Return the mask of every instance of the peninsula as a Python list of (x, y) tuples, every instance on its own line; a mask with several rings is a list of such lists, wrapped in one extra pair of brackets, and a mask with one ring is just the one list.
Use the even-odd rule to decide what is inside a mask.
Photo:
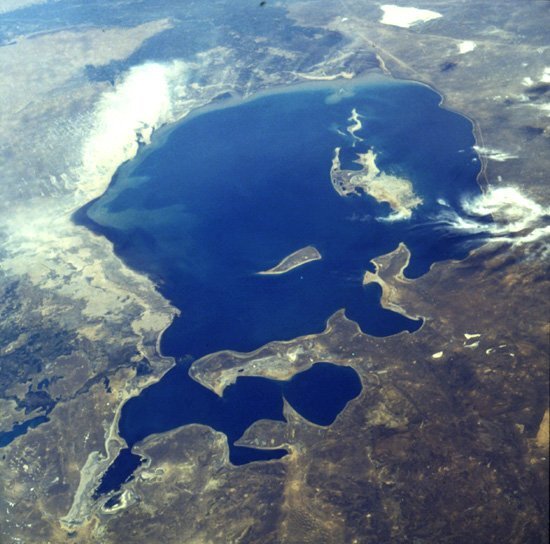
[(412, 184), (409, 180), (381, 172), (376, 163), (376, 155), (371, 148), (365, 153), (358, 153), (355, 162), (363, 167), (361, 171), (341, 169), (340, 154), (340, 148), (336, 147), (330, 174), (333, 187), (339, 195), (344, 196), (351, 194), (359, 195), (362, 190), (380, 202), (388, 202), (393, 212), (388, 218), (394, 220), (411, 218), (413, 209), (422, 204), (422, 199), (415, 194)]

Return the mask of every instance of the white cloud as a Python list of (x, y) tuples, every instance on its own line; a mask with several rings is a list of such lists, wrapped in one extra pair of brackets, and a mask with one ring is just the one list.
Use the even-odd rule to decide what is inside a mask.
[(487, 240), (506, 241), (515, 244), (521, 244), (533, 242), (550, 236), (550, 227), (547, 222), (550, 215), (550, 208), (546, 208), (522, 194), (520, 190), (514, 187), (501, 187), (499, 188), (489, 188), (484, 194), (468, 199), (464, 199), (461, 204), (462, 214), (450, 209), (442, 210), (437, 217), (438, 223), (444, 228), (474, 234), (479, 233), (487, 235)]
[(518, 157), (509, 153), (497, 149), (478, 146), (473, 146), (474, 150), (481, 155), (489, 159), (499, 162), (503, 162), (507, 160), (513, 159), (517, 159)]
[(140, 142), (149, 143), (152, 132), (161, 126), (176, 119), (178, 115), (176, 105), (184, 97), (187, 69), (184, 63), (175, 61), (169, 64), (149, 63), (132, 68), (113, 90), (104, 94), (100, 100), (91, 119), (91, 129), (82, 149), (82, 165), (77, 173), (78, 183), (76, 190), (86, 201), (98, 196), (102, 193), (120, 164), (134, 157), (138, 150)]

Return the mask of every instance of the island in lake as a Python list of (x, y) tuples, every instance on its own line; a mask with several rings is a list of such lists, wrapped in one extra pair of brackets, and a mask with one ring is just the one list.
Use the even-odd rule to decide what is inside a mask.
[(257, 272), (261, 275), (273, 275), (284, 274), (298, 267), (302, 266), (306, 263), (322, 259), (322, 256), (316, 248), (312, 246), (307, 246), (292, 253), (281, 260), (281, 262), (274, 267), (268, 270)]
[(392, 209), (391, 219), (409, 219), (412, 214), (412, 210), (423, 203), (422, 199), (415, 194), (412, 184), (409, 180), (388, 174), (380, 171), (376, 164), (376, 155), (371, 148), (365, 153), (358, 153), (355, 162), (363, 167), (361, 171), (341, 169), (340, 148), (336, 146), (330, 174), (333, 187), (339, 195), (344, 196), (351, 194), (359, 195), (361, 190), (381, 202), (387, 202)]

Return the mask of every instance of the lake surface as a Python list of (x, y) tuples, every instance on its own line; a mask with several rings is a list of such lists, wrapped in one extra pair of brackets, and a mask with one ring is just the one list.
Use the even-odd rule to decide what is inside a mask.
[[(405, 242), (413, 254), (406, 273), (410, 278), (424, 274), (435, 261), (465, 256), (473, 241), (441, 229), (434, 220), (443, 208), (460, 209), (460, 199), (480, 194), (476, 179), (479, 170), (470, 121), (439, 106), (440, 96), (427, 87), (411, 83), (378, 81), (370, 84), (302, 88), (260, 96), (256, 99), (195, 114), (161, 137), (158, 141), (120, 169), (106, 193), (76, 214), (75, 220), (110, 238), (118, 255), (130, 266), (153, 277), (163, 295), (182, 311), (162, 337), (162, 353), (187, 361), (224, 349), (251, 351), (272, 340), (284, 340), (323, 331), (328, 317), (341, 308), (367, 333), (382, 336), (419, 328), (420, 323), (379, 307), (380, 288), (361, 284), (371, 259), (395, 249), (399, 242)], [(187, 365), (180, 365), (135, 399), (126, 403), (119, 429), (130, 446), (150, 434), (194, 422), (204, 422), (226, 433), (231, 445), (253, 421), (262, 418), (281, 419), (281, 385), (250, 377), (227, 390), (222, 400), (187, 377)], [(408, 220), (387, 221), (391, 208), (367, 195), (342, 197), (335, 192), (329, 176), (335, 147), (341, 147), (342, 168), (359, 170), (356, 153), (374, 149), (379, 170), (410, 180), (423, 203)], [(311, 244), (323, 257), (282, 275), (257, 275), (259, 271), (270, 269), (291, 253)], [(311, 421), (322, 420), (320, 404), (296, 403), (296, 409)], [(232, 420), (228, 424), (208, 419), (205, 409), (228, 404), (227, 413), (217, 409), (216, 416)], [(352, 109), (357, 111), (363, 128), (350, 134)], [(254, 455), (240, 459), (232, 446), (232, 462), (253, 460)], [(309, 386), (323, 388), (314, 376)], [(238, 406), (246, 396), (242, 414)]]
[(6, 431), (0, 432), (0, 448), (5, 447), (18, 437), (26, 433), (30, 429), (34, 428), (43, 423), (49, 421), (48, 417), (44, 415), (40, 415), (24, 422), (15, 424), (10, 431)]
[(119, 426), (120, 433), (126, 440), (129, 448), (123, 450), (105, 475), (96, 493), (105, 493), (118, 488), (120, 484), (128, 479), (140, 463), (140, 458), (129, 450), (133, 445), (151, 434), (165, 431), (188, 424), (202, 424), (224, 433), (228, 438), (230, 460), (235, 466), (254, 461), (282, 458), (287, 452), (283, 449), (266, 450), (235, 446), (234, 442), (255, 422), (262, 419), (285, 421), (283, 410), (283, 398), (296, 411), (309, 421), (322, 426), (331, 425), (349, 401), (361, 394), (362, 386), (359, 377), (354, 369), (327, 363), (317, 363), (307, 370), (297, 374), (287, 381), (272, 380), (260, 377), (238, 377), (236, 382), (226, 388), (222, 398), (189, 377), (187, 365), (182, 365), (171, 370), (164, 379), (148, 388), (138, 397), (130, 399), (123, 408)]
[[(421, 276), (434, 261), (464, 256), (464, 241), (431, 227), (442, 201), (457, 208), (461, 197), (480, 193), (475, 179), (479, 169), (469, 120), (439, 107), (440, 96), (421, 85), (389, 83), (346, 88), (346, 93), (334, 104), (335, 87), (272, 94), (231, 107), (209, 111), (184, 121), (158, 146), (122, 167), (107, 193), (80, 214), (80, 221), (113, 240), (117, 253), (132, 267), (150, 275), (159, 283), (160, 291), (183, 312), (162, 338), (162, 350), (166, 355), (198, 357), (222, 349), (249, 351), (269, 342), (323, 330), (327, 317), (341, 308), (367, 332), (383, 336), (419, 325), (378, 307), (379, 292), (375, 286), (364, 288), (360, 281), (372, 258), (392, 250), (403, 240), (413, 253), (407, 276)], [(342, 147), (343, 168), (360, 168), (352, 162), (356, 153), (374, 147), (380, 170), (410, 179), (425, 205), (415, 211), (411, 220), (391, 222), (379, 221), (389, 215), (389, 207), (367, 196), (342, 198), (333, 190), (329, 175), (334, 148)], [(314, 245), (324, 258), (280, 276), (260, 276), (255, 273), (271, 268), (285, 256), (306, 245)], [(362, 117), (363, 129), (357, 133), (365, 142), (355, 142), (346, 132), (353, 107)]]

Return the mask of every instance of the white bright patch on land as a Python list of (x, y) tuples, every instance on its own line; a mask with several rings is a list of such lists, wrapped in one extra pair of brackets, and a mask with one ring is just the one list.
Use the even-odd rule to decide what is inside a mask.
[(536, 83), (550, 83), (550, 67), (545, 67), (537, 81), (536, 81), (531, 77), (527, 76), (522, 79), (522, 84), (525, 86), (531, 86), (535, 84)]
[(442, 17), (440, 13), (430, 10), (420, 9), (412, 7), (404, 7), (388, 4), (380, 6), (383, 11), (383, 16), (380, 21), (383, 24), (407, 28), (417, 24), (425, 22)]
[(541, 104), (528, 104), (532, 107), (536, 107), (538, 109), (548, 117), (550, 116), (550, 103), (545, 103)]
[(121, 331), (125, 338), (132, 336), (141, 355), (156, 357), (153, 345), (158, 333), (170, 323), (175, 311), (155, 290), (151, 281), (145, 276), (126, 268), (113, 254), (109, 241), (71, 223), (71, 212), (104, 192), (118, 166), (135, 155), (141, 142), (147, 141), (156, 127), (181, 117), (189, 110), (187, 90), (187, 64), (173, 62), (165, 64), (151, 63), (133, 68), (98, 99), (92, 112), (78, 119), (78, 135), (68, 141), (79, 148), (63, 176), (66, 181), (66, 191), (58, 194), (37, 196), (18, 206), (13, 206), (9, 216), (1, 217), (3, 241), (2, 273), (8, 277), (22, 278), (34, 287), (43, 321), (48, 327), (50, 322), (91, 341), (101, 338), (108, 342), (113, 330)]
[(7, 13), (13, 11), (35, 4), (39, 4), (46, 3), (48, 0), (0, 0), (0, 14)]
[(517, 159), (518, 157), (509, 153), (497, 149), (478, 146), (473, 146), (476, 151), (481, 155), (489, 159), (499, 162), (503, 162), (507, 160), (513, 159)]
[(458, 44), (458, 50), (459, 54), (465, 54), (470, 52), (474, 50), (477, 46), (476, 42), (468, 40), (466, 40), (459, 43)]
[(169, 64), (149, 63), (132, 68), (123, 80), (117, 84), (113, 91), (105, 93), (99, 103), (93, 117), (90, 135), (84, 145), (82, 155), (82, 169), (80, 173), (78, 191), (85, 194), (87, 199), (99, 196), (119, 165), (135, 156), (139, 147), (139, 142), (149, 143), (152, 132), (162, 125), (172, 121), (177, 117), (174, 106), (185, 95), (186, 65), (181, 62), (175, 61)]

